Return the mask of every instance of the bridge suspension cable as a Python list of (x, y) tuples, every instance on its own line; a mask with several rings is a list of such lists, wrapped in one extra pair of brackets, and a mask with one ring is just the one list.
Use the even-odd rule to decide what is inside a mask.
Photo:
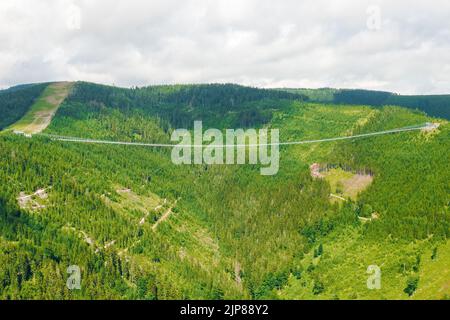
[[(214, 147), (245, 147), (272, 146), (276, 145), (281, 146), (296, 145), (317, 143), (365, 138), (369, 137), (413, 131), (433, 128), (434, 124), (428, 123), (423, 124), (375, 132), (361, 134), (328, 138), (310, 140), (294, 141), (272, 143), (235, 145), (214, 145)], [(97, 144), (121, 145), (136, 146), (169, 148), (178, 147), (190, 147), (199, 148), (207, 145), (185, 145), (161, 143), (151, 143), (131, 142), (119, 141), (101, 140), (57, 135), (40, 133), (35, 135), (40, 136), (47, 137), (54, 141)]]

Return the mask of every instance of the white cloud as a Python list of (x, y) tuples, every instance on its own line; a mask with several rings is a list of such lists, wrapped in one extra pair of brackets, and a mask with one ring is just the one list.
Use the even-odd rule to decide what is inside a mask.
[[(85, 80), (126, 86), (165, 83), (237, 82), (242, 84), (262, 86), (319, 87), (349, 87), (388, 90), (406, 93), (448, 93), (450, 86), (450, 3), (445, 0), (426, 2), (419, 0), (339, 0), (286, 0), (277, 2), (265, 0), (188, 0), (184, 1), (164, 0), (141, 1), (137, 0), (2, 0), (0, 4), (0, 87), (19, 83), (58, 80)], [(373, 28), (374, 9), (380, 7), (380, 24)]]
[(67, 9), (66, 16), (67, 14), (66, 21), (66, 25), (69, 30), (79, 30), (81, 29), (82, 17), (82, 13), (81, 8), (73, 4), (70, 4)]

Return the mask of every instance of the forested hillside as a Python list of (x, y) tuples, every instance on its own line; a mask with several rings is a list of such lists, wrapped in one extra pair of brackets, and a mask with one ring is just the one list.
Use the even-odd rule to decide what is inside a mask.
[[(77, 82), (44, 133), (109, 140), (168, 143), (173, 128), (191, 128), (194, 120), (204, 120), (204, 126), (217, 128), (264, 127), (280, 129), (281, 141), (316, 139), (379, 131), (437, 121), (441, 125), (432, 131), (415, 131), (363, 139), (281, 147), (280, 171), (275, 176), (260, 176), (258, 165), (173, 165), (169, 149), (59, 142), (40, 135), (28, 138), (5, 132), (0, 134), (0, 277), (0, 299), (9, 299), (370, 299), (449, 298), (448, 282), (450, 215), (449, 211), (450, 175), (448, 156), (450, 144), (448, 122), (431, 118), (422, 113), (398, 107), (378, 107), (309, 103), (305, 95), (230, 85), (163, 86), (126, 89)], [(366, 285), (368, 265), (379, 265), (382, 271), (381, 290), (369, 290)], [(81, 290), (68, 290), (66, 269), (72, 265), (81, 267)], [(310, 166), (315, 163), (336, 168), (325, 178), (312, 178)], [(363, 187), (347, 183), (370, 171), (370, 185)], [(357, 188), (356, 197), (346, 197), (347, 187)], [(345, 170), (346, 181), (331, 175)], [(343, 200), (329, 197), (332, 192), (338, 193)]]
[(47, 84), (37, 84), (33, 85), (27, 85), (14, 87), (7, 90), (0, 91), (0, 130), (1, 130), (12, 124), (17, 121), (24, 116), (28, 109), (33, 103), (41, 94), (45, 88), (46, 88)]
[(426, 113), (430, 116), (450, 119), (450, 95), (402, 95), (389, 92), (365, 90), (333, 89), (326, 88), (322, 89), (282, 89), (282, 91), (289, 92), (295, 94), (305, 94), (311, 101), (325, 103), (359, 105), (367, 105), (377, 107), (393, 105), (394, 106), (400, 106), (412, 109), (417, 109)]
[(71, 97), (71, 102), (86, 105), (92, 108), (99, 108), (103, 106), (119, 109), (122, 113), (140, 111), (153, 117), (158, 117), (176, 127), (191, 127), (194, 120), (202, 119), (207, 125), (218, 127), (245, 127), (259, 125), (266, 123), (270, 120), (274, 109), (279, 109), (281, 105), (293, 100), (303, 100), (307, 99), (305, 95), (287, 93), (279, 91), (258, 89), (229, 84), (184, 85), (170, 86), (158, 86), (128, 89), (124, 89), (86, 83), (79, 83), (74, 93)]

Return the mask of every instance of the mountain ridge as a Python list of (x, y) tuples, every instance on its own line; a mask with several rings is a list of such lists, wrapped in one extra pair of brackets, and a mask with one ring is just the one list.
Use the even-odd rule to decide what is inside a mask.
[[(447, 120), (429, 118), (425, 113), (399, 107), (378, 107), (313, 103), (295, 95), (223, 85), (200, 87), (123, 89), (78, 82), (57, 111), (44, 133), (116, 141), (167, 142), (174, 128), (192, 129), (193, 120), (203, 120), (206, 126), (221, 129), (242, 127), (280, 129), (280, 141), (295, 141), (363, 134), (436, 121), (441, 125), (429, 131), (416, 131), (357, 140), (280, 147), (280, 169), (276, 176), (262, 177), (257, 165), (173, 165), (170, 150), (132, 146), (84, 145), (52, 140), (44, 135), (28, 139), (7, 131), (0, 135), (0, 266), (0, 299), (208, 299), (414, 299), (418, 298), (441, 299), (449, 296), (444, 266), (448, 265), (448, 238), (450, 234), (450, 214), (448, 210), (449, 171), (448, 156), (450, 131)], [(366, 285), (368, 266), (376, 264), (382, 269), (382, 286), (380, 290), (369, 290)], [(68, 290), (65, 270), (75, 264), (82, 272), (81, 290)], [(312, 164), (331, 169), (320, 177), (311, 173)], [(357, 186), (363, 173), (371, 173), (366, 184)], [(33, 101), (37, 91), (20, 97), (25, 101)]]

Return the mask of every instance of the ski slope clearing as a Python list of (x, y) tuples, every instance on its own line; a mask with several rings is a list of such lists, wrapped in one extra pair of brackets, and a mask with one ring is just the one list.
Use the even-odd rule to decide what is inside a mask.
[(60, 82), (51, 84), (46, 88), (42, 94), (30, 108), (24, 117), (10, 127), (10, 129), (27, 134), (35, 134), (41, 132), (47, 128), (59, 107), (69, 94), (73, 84), (72, 82)]

